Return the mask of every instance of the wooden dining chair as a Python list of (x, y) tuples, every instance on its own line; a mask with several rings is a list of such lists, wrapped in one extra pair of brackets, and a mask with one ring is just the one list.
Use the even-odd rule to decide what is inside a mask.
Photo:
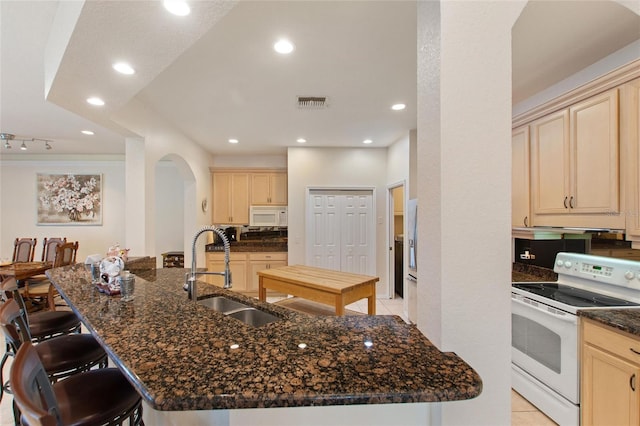
[(54, 262), (56, 254), (56, 249), (59, 245), (67, 242), (66, 236), (63, 238), (44, 238), (43, 242), (42, 261), (47, 261)]
[(12, 261), (15, 262), (32, 262), (34, 257), (35, 250), (37, 243), (37, 238), (16, 238), (14, 245), (14, 249)]
[[(62, 238), (47, 238), (45, 237), (43, 241), (43, 246), (41, 258), (41, 261), (45, 262), (49, 262), (53, 263), (55, 259), (56, 250), (57, 246), (63, 243), (66, 243), (66, 237)], [(34, 286), (38, 284), (39, 282), (48, 280), (47, 279), (46, 275), (42, 274), (40, 275), (36, 275), (28, 279), (28, 285)]]
[[(58, 293), (48, 279), (45, 280), (27, 280), (23, 292), (23, 297), (33, 303), (41, 303), (46, 300), (47, 310), (56, 311), (55, 299)], [(76, 262), (77, 251), (79, 246), (79, 242), (66, 242), (57, 244), (55, 251), (55, 256), (53, 260), (53, 268), (72, 265)]]
[(57, 245), (55, 255), (53, 266), (54, 268), (59, 267), (72, 265), (76, 263), (77, 252), (79, 245), (78, 241), (73, 242), (67, 242)]

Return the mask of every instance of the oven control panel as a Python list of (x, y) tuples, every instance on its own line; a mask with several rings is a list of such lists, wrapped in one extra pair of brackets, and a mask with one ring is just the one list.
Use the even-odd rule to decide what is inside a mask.
[(613, 272), (613, 267), (603, 266), (599, 264), (584, 262), (580, 263), (581, 267), (581, 272), (585, 273), (589, 275), (605, 277), (611, 277)]
[(587, 280), (624, 288), (635, 291), (640, 291), (640, 262), (623, 259), (590, 255), (585, 254), (560, 252), (562, 253), (557, 253), (554, 271), (564, 278), (571, 280)]

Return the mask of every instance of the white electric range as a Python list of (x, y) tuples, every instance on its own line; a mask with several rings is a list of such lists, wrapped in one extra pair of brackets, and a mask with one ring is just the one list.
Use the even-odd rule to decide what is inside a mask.
[(557, 253), (554, 270), (558, 275), (557, 282), (512, 282), (512, 387), (560, 425), (579, 425), (580, 419), (579, 402), (579, 379), (580, 363), (578, 342), (579, 324), (578, 310), (588, 309), (640, 308), (640, 262), (574, 253)]

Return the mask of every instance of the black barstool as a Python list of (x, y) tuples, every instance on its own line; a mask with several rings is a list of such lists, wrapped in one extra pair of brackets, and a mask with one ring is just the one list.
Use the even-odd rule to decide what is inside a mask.
[(24, 342), (17, 353), (12, 366), (10, 376), (15, 402), (21, 411), (21, 420), (27, 425), (120, 425), (127, 421), (131, 425), (143, 425), (141, 398), (119, 370), (111, 368), (92, 370), (76, 374), (58, 382), (51, 384), (34, 345), (30, 342)]
[[(44, 311), (28, 314), (23, 300), (20, 294), (14, 277), (9, 277), (2, 281), (0, 285), (2, 291), (0, 293), (5, 303), (11, 300), (15, 300), (19, 307), (21, 313), (29, 331), (32, 341), (37, 342), (41, 342), (51, 338), (72, 333), (79, 333), (81, 328), (80, 321), (74, 313), (69, 311)], [(4, 392), (8, 390), (8, 382), (5, 383), (3, 376), (3, 369), (9, 357), (14, 356), (16, 352), (7, 341), (5, 353), (0, 361), (0, 401), (2, 401)]]
[[(54, 383), (63, 378), (89, 370), (93, 367), (106, 368), (108, 363), (107, 354), (97, 341), (89, 334), (68, 334), (49, 339), (37, 344), (35, 349), (51, 382)], [(15, 356), (22, 344), (32, 340), (18, 304), (14, 298), (3, 304), (0, 308), (0, 327), (4, 333), (8, 348)], [(19, 416), (14, 405), (14, 413), (16, 424), (19, 424)], [(9, 384), (4, 384), (5, 390), (10, 391)]]

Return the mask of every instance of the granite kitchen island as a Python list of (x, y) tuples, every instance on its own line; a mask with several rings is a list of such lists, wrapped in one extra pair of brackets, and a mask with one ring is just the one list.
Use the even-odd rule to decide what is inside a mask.
[(304, 418), (304, 424), (325, 424), (335, 418), (342, 424), (361, 422), (370, 414), (372, 424), (428, 424), (429, 403), (470, 399), (480, 394), (483, 384), (477, 373), (454, 353), (441, 352), (413, 326), (406, 324), (398, 316), (365, 316), (319, 317), (304, 314), (202, 283), (199, 287), (199, 298), (221, 295), (253, 306), (277, 316), (281, 320), (259, 327), (253, 327), (189, 300), (182, 288), (186, 269), (161, 269), (137, 276), (134, 301), (123, 302), (119, 296), (108, 296), (98, 292), (90, 282), (90, 273), (80, 264), (72, 267), (56, 268), (47, 272), (55, 287), (88, 329), (104, 347), (115, 365), (124, 372), (147, 404), (145, 416), (149, 424), (207, 423), (212, 424), (246, 424), (251, 422), (297, 424)]

